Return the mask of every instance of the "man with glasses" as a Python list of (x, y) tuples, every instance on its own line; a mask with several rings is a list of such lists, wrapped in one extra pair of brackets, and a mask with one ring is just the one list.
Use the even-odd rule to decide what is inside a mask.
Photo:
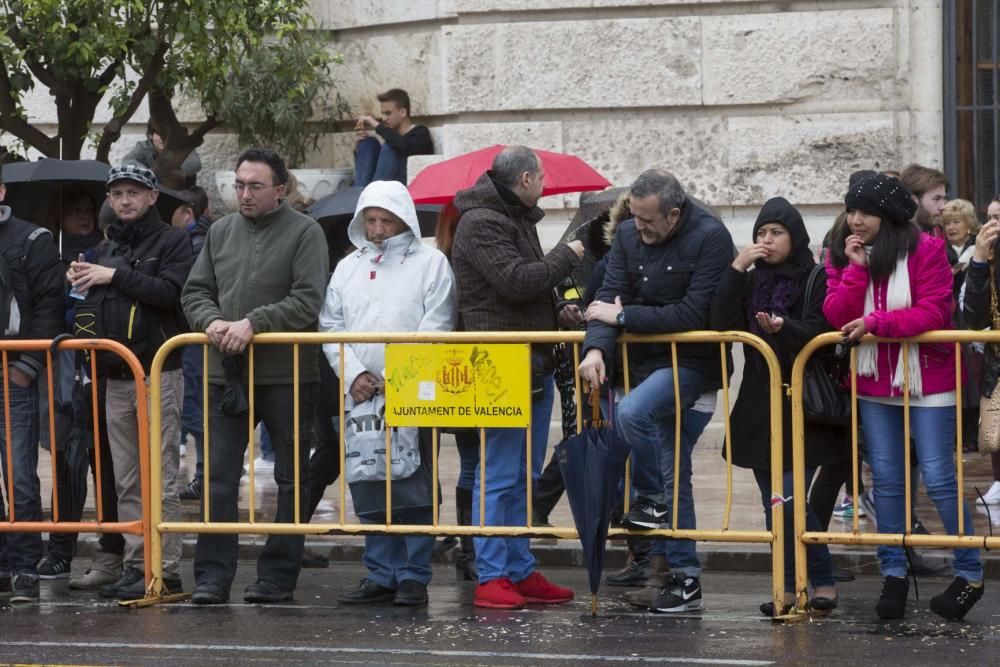
[[(210, 522), (235, 522), (238, 518), (238, 496), (245, 452), (250, 435), (246, 403), (232, 398), (240, 393), (247, 397), (253, 391), (255, 419), (263, 422), (272, 439), (276, 457), (274, 475), (278, 490), (275, 522), (292, 523), (295, 519), (295, 479), (300, 487), (299, 520), (307, 522), (308, 432), (319, 375), (316, 348), (299, 349), (299, 468), (294, 466), (294, 351), (288, 345), (262, 345), (253, 349), (254, 386), (247, 387), (247, 348), (256, 332), (316, 332), (328, 271), (328, 252), (324, 233), (316, 221), (293, 210), (284, 199), (288, 173), (283, 160), (271, 149), (251, 148), (238, 157), (235, 186), (239, 197), (239, 212), (224, 217), (211, 226), (182, 295), (183, 309), (193, 330), (206, 332), (212, 345), (209, 349), (209, 464), (205, 481), (210, 500)], [(290, 601), (300, 572), (304, 540), (302, 535), (270, 535), (258, 559), (257, 581), (245, 588), (245, 602), (274, 603)], [(197, 604), (226, 604), (237, 565), (238, 535), (199, 534), (195, 555), (196, 586), (191, 600)]]

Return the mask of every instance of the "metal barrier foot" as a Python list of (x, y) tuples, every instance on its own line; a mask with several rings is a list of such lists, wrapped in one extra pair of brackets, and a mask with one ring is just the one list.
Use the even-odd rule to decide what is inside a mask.
[(162, 583), (155, 577), (148, 587), (146, 591), (145, 597), (132, 600), (123, 600), (119, 601), (119, 606), (135, 608), (143, 608), (164, 603), (170, 603), (183, 601), (191, 598), (192, 593), (164, 593)]

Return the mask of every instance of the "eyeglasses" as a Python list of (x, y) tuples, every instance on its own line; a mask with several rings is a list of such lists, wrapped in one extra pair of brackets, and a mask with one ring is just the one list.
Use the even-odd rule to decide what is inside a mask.
[(272, 185), (255, 182), (247, 183), (236, 181), (234, 185), (237, 192), (243, 192), (248, 188), (254, 195), (261, 192), (268, 188), (275, 187)]

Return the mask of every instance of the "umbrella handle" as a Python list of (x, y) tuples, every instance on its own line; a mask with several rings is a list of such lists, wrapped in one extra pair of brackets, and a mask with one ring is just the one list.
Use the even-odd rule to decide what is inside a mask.
[(600, 418), (600, 391), (599, 387), (596, 387), (591, 390), (590, 396), (591, 414), (592, 423), (597, 422)]

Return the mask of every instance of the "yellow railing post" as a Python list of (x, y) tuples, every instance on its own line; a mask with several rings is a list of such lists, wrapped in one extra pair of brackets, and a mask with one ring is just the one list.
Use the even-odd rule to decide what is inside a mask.
[[(854, 516), (851, 533), (838, 533), (807, 531), (805, 524), (805, 507), (803, 503), (796, 503), (795, 523), (796, 541), (796, 588), (800, 596), (800, 605), (807, 586), (806, 544), (881, 545), (944, 548), (975, 548), (994, 549), (1000, 547), (1000, 536), (978, 536), (965, 534), (963, 481), (961, 454), (961, 417), (956, 417), (956, 434), (958, 494), (958, 535), (914, 535), (910, 524), (912, 492), (909, 465), (910, 398), (907, 351), (909, 345), (929, 344), (954, 345), (956, 354), (956, 412), (961, 410), (961, 387), (960, 344), (976, 342), (1000, 343), (1000, 331), (943, 330), (928, 332), (908, 339), (887, 339), (866, 335), (862, 343), (900, 343), (903, 361), (904, 445), (905, 523), (902, 534), (864, 533), (860, 532), (857, 511)], [(804, 415), (802, 397), (805, 367), (811, 357), (819, 348), (843, 341), (840, 332), (828, 332), (813, 339), (800, 352), (794, 362), (792, 374), (792, 409), (794, 469), (797, 498), (805, 496), (805, 454)], [(852, 458), (852, 477), (856, 494), (859, 483), (857, 456), (858, 415), (856, 349), (851, 350)]]

